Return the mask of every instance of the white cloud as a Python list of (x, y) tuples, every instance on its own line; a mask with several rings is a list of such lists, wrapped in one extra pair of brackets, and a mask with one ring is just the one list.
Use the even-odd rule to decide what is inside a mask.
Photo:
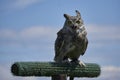
[[(82, 80), (119, 80), (120, 78), (120, 67), (112, 66), (103, 66), (101, 69), (101, 75), (96, 78), (82, 78)], [(79, 78), (75, 78), (75, 80), (79, 80)]]
[(36, 27), (31, 27), (27, 29), (25, 29), (20, 32), (20, 36), (24, 38), (38, 38), (42, 37), (43, 39), (43, 37), (47, 38), (51, 38), (55, 37), (57, 30), (57, 29), (51, 27), (47, 27), (35, 26)]
[(19, 31), (8, 29), (4, 29), (0, 30), (0, 42), (1, 46), (14, 46), (12, 47), (16, 46), (20, 47), (18, 46), (23, 46), (25, 45), (31, 47), (41, 47), (42, 44), (42, 48), (44, 43), (45, 44), (48, 44), (46, 45), (43, 46), (46, 46), (49, 44), (53, 44), (54, 40), (55, 41), (57, 30), (58, 32), (58, 29), (53, 27), (33, 26), (34, 27), (25, 28)]
[(17, 31), (9, 29), (1, 29), (0, 32), (0, 37), (3, 38), (14, 38), (12, 37), (16, 38), (14, 37), (19, 38), (17, 37), (22, 38), (36, 38), (34, 39), (38, 38), (42, 38), (40, 37), (44, 38), (42, 37), (49, 38), (55, 37), (56, 33), (57, 33), (57, 29), (52, 27), (47, 27), (43, 26), (45, 27), (41, 26), (34, 26), (32, 27), (26, 28), (20, 31)]
[(33, 77), (17, 77), (12, 75), (12, 73), (11, 73), (9, 68), (5, 66), (0, 65), (0, 80), (37, 80), (37, 78)]
[(15, 0), (12, 5), (14, 6), (12, 7), (19, 8), (24, 8), (31, 5), (36, 3), (42, 0)]
[(12, 38), (16, 36), (16, 32), (14, 30), (6, 29), (2, 29), (4, 30), (0, 30), (0, 37), (7, 38)]
[(120, 31), (120, 26), (106, 26), (102, 25), (104, 26), (98, 25), (86, 25), (86, 27), (88, 31), (88, 36), (89, 36), (94, 40), (109, 40), (107, 41), (112, 40), (120, 40), (120, 33), (119, 29)]
[(102, 68), (102, 71), (101, 78), (108, 80), (119, 80), (120, 78), (120, 67), (112, 66), (106, 66)]
[(9, 0), (2, 3), (4, 4), (1, 4), (0, 10), (5, 11), (9, 11), (13, 10), (22, 9), (26, 8), (37, 3), (44, 1), (45, 0), (11, 0), (9, 1)]

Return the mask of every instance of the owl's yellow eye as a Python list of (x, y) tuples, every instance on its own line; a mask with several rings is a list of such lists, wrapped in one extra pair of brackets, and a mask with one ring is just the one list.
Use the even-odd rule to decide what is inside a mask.
[(70, 20), (66, 23), (71, 24), (72, 24), (72, 20), (71, 22)]
[(78, 21), (75, 22), (79, 24), (80, 24), (80, 23), (79, 19)]

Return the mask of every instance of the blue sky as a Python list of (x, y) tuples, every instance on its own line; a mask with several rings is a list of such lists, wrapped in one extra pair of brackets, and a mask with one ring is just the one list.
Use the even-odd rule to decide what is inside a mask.
[[(89, 45), (85, 55), (79, 58), (83, 61), (91, 63), (97, 63), (101, 66), (102, 72), (100, 77), (96, 78), (83, 78), (83, 80), (119, 80), (120, 78), (119, 74), (120, 72), (120, 65), (118, 62), (120, 59), (120, 53), (119, 55), (120, 49), (120, 8), (120, 0), (58, 0), (6, 0), (0, 0), (0, 72), (0, 80), (50, 80), (50, 78), (44, 78), (46, 77), (39, 78), (33, 77), (27, 78), (29, 77), (16, 77), (11, 75), (10, 70), (11, 64), (12, 64), (17, 61), (53, 61), (54, 53), (54, 42), (57, 36), (56, 35), (57, 32), (61, 27), (62, 29), (65, 19), (63, 16), (64, 12), (70, 15), (75, 15), (75, 10), (79, 10), (81, 14), (88, 33)], [(75, 80), (79, 80), (79, 78), (75, 78)]]

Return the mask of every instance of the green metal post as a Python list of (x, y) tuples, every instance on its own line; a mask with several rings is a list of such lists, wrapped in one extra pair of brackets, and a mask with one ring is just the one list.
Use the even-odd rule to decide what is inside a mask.
[(11, 68), (11, 71), (14, 75), (19, 76), (48, 76), (48, 77), (61, 74), (66, 74), (67, 76), (78, 77), (92, 77), (90, 78), (94, 77), (98, 77), (100, 75), (101, 69), (100, 71), (100, 66), (94, 63), (85, 63), (86, 65), (86, 67), (80, 67), (79, 64), (71, 63), (64, 63), (48, 62), (17, 62), (13, 64)]

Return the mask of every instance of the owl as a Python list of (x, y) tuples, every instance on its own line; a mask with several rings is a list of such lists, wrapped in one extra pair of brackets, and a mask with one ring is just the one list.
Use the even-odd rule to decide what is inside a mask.
[[(87, 34), (84, 24), (79, 11), (76, 10), (76, 16), (71, 16), (67, 14), (64, 14), (64, 16), (66, 20), (62, 29), (61, 28), (59, 32), (58, 30), (57, 37), (57, 39), (55, 41), (55, 55), (54, 59), (55, 61), (60, 63), (63, 62), (71, 62), (69, 61), (70, 59), (72, 63), (73, 62), (77, 63), (81, 66), (85, 67), (85, 65), (82, 61), (78, 60), (80, 56), (80, 55), (84, 55), (85, 52), (87, 48), (88, 42), (88, 40), (86, 36)], [(58, 74), (60, 75), (53, 76), (52, 79), (53, 80), (66, 80), (67, 75), (65, 74)], [(74, 78), (75, 77), (70, 77), (70, 80), (73, 80)]]
[(59, 32), (58, 30), (57, 37), (57, 39), (55, 41), (55, 55), (54, 60), (57, 62), (62, 62), (66, 61), (71, 60), (71, 62), (77, 62), (77, 63), (81, 65), (79, 66), (85, 66), (85, 65), (82, 61), (78, 60), (80, 56), (80, 55), (84, 55), (85, 52), (87, 48), (88, 42), (88, 40), (86, 36), (87, 34), (84, 24), (79, 11), (76, 10), (76, 16), (71, 16), (67, 14), (64, 14), (64, 16), (66, 20), (62, 29), (61, 28)]

